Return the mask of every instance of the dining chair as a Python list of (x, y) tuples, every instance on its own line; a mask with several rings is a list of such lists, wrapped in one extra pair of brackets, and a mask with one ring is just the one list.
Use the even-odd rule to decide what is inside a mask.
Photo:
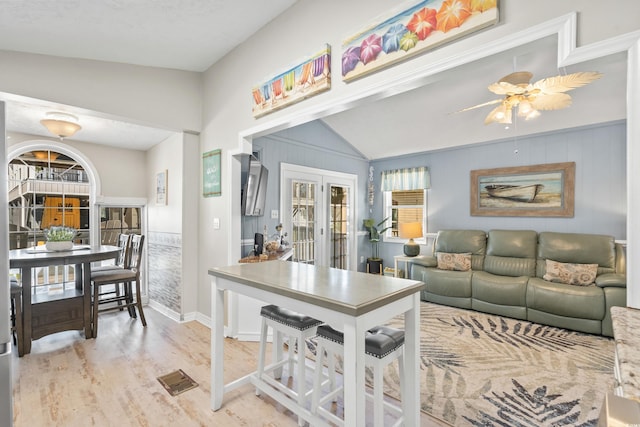
[[(92, 319), (94, 336), (97, 336), (98, 326), (98, 313), (127, 307), (131, 318), (136, 318), (136, 308), (138, 310), (142, 324), (146, 327), (147, 325), (143, 310), (141, 296), (141, 284), (140, 273), (145, 236), (137, 234), (133, 234), (130, 238), (129, 249), (130, 262), (127, 268), (97, 271), (91, 275), (91, 279), (93, 287), (93, 300)], [(101, 294), (100, 289), (102, 286), (111, 285), (120, 286), (122, 283), (124, 287), (123, 293), (112, 296), (107, 296), (109, 292)], [(134, 299), (132, 285), (135, 281), (136, 290)], [(113, 306), (109, 303), (115, 303), (120, 305)]]
[(104, 265), (92, 267), (92, 276), (95, 272), (104, 271), (128, 268), (130, 263), (130, 246), (131, 234), (119, 233), (117, 240), (117, 245), (120, 249), (120, 250), (114, 264)]
[[(384, 410), (387, 409), (399, 416), (394, 425), (395, 426), (403, 425), (404, 419), (402, 408), (384, 400), (383, 395), (383, 378), (384, 368), (395, 360), (398, 360), (399, 368), (399, 378), (404, 378), (404, 344), (405, 334), (403, 330), (382, 326), (377, 326), (367, 331), (365, 338), (365, 352), (364, 359), (365, 365), (371, 367), (373, 371), (373, 394), (366, 393), (366, 398), (373, 400), (373, 417), (374, 427), (380, 427), (384, 425)], [(331, 399), (335, 403), (337, 395), (343, 391), (343, 386), (336, 386), (334, 375), (334, 357), (338, 355), (343, 356), (344, 336), (343, 332), (336, 330), (325, 324), (317, 328), (316, 364), (314, 378), (311, 408), (311, 412), (324, 418), (339, 426), (344, 426), (344, 421), (322, 406)], [(323, 376), (323, 358), (325, 354), (328, 360), (329, 391), (321, 397), (322, 389), (326, 381), (321, 383)]]
[[(106, 271), (119, 270), (129, 268), (130, 262), (130, 246), (131, 234), (119, 233), (117, 239), (117, 245), (120, 249), (120, 250), (114, 264), (96, 266), (92, 266), (91, 271), (92, 279), (99, 272)], [(103, 298), (107, 295), (115, 294), (117, 297), (121, 297), (121, 283), (115, 283), (112, 288), (105, 290), (101, 289), (100, 297)], [(122, 301), (118, 298), (117, 303), (121, 310), (123, 310)]]
[(15, 278), (11, 275), (10, 280), (11, 315), (11, 330), (13, 337), (13, 341), (18, 350), (18, 354), (21, 358), (24, 355), (22, 321), (22, 287)]

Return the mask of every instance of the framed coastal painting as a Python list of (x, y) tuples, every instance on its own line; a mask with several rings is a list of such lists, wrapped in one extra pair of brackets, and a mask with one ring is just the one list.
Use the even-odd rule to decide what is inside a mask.
[(264, 115), (293, 104), (330, 89), (331, 85), (330, 66), (331, 61), (330, 54), (330, 45), (326, 45), (310, 56), (272, 77), (252, 88), (252, 113), (254, 118), (258, 118)]
[(168, 170), (163, 171), (156, 174), (156, 205), (167, 205), (167, 197), (168, 175)]
[(216, 149), (203, 154), (203, 197), (210, 197), (221, 196), (221, 149)]
[(575, 166), (574, 162), (548, 164), (477, 170), (471, 171), (470, 198), (470, 210), (472, 216), (516, 216), (539, 217), (574, 217)]
[(417, 2), (415, 0), (404, 4), (377, 19), (342, 42), (342, 79), (347, 82), (372, 72), (399, 62), (497, 23), (499, 18), (498, 0), (425, 0)]

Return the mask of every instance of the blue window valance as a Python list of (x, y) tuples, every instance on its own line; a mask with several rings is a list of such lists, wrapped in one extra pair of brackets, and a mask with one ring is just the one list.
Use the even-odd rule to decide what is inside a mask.
[(411, 190), (430, 189), (430, 174), (427, 167), (417, 167), (413, 168), (403, 168), (401, 169), (382, 171), (382, 183), (381, 187), (382, 191), (392, 191)]

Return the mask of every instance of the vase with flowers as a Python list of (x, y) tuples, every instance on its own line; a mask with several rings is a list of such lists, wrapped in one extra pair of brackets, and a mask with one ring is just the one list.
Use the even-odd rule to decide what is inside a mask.
[(74, 228), (63, 226), (53, 226), (48, 229), (44, 233), (46, 240), (45, 246), (48, 251), (67, 251), (73, 249), (73, 240), (75, 237), (77, 232)]

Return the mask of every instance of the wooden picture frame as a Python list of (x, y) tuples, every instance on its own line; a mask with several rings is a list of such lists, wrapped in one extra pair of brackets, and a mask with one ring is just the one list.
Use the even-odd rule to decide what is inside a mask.
[(156, 174), (156, 205), (162, 205), (166, 206), (168, 202), (167, 198), (168, 176), (168, 170), (163, 171)]
[(573, 162), (547, 164), (476, 170), (470, 172), (470, 212), (472, 216), (507, 216), (540, 217), (574, 217), (575, 166)]
[(216, 149), (203, 154), (203, 197), (216, 197), (221, 196), (221, 149)]

